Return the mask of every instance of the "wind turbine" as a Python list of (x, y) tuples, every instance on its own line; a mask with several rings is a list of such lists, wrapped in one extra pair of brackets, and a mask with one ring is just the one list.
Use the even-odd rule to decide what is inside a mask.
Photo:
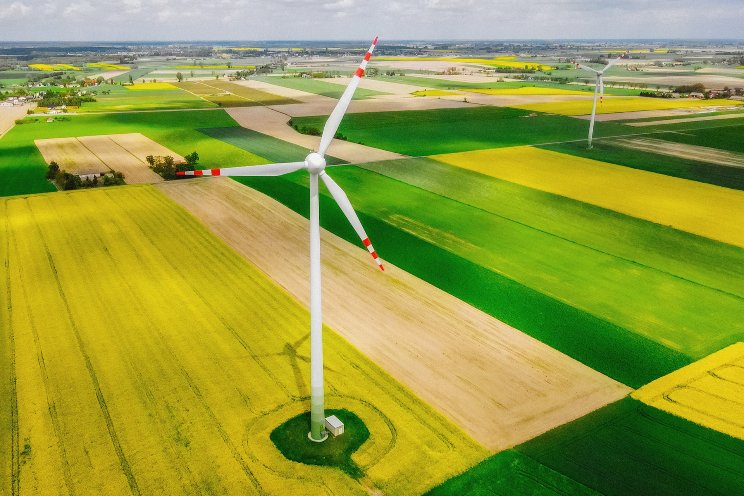
[(603, 76), (605, 71), (618, 62), (624, 56), (621, 55), (612, 60), (601, 70), (597, 70), (591, 67), (576, 62), (576, 68), (581, 68), (590, 72), (594, 72), (596, 76), (596, 80), (593, 103), (588, 138), (588, 148), (592, 149), (592, 140), (597, 104), (597, 97), (599, 94), (600, 102), (601, 103), (603, 99), (604, 89)]
[(278, 176), (304, 169), (308, 171), (310, 182), (310, 287), (311, 345), (311, 429), (308, 435), (312, 441), (321, 442), (328, 438), (325, 430), (322, 331), (321, 294), (320, 242), (318, 186), (321, 179), (374, 259), (380, 269), (384, 268), (346, 194), (334, 180), (325, 171), (326, 165), (325, 154), (334, 137), (356, 89), (365, 73), (366, 67), (376, 46), (378, 38), (376, 36), (364, 58), (328, 119), (323, 130), (318, 150), (309, 154), (303, 162), (281, 163), (218, 169), (213, 169), (178, 172), (177, 175), (196, 176)]

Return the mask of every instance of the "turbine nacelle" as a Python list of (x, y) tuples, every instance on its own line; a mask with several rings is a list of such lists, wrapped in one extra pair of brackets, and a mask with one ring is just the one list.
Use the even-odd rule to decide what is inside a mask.
[(325, 168), (327, 164), (325, 158), (317, 152), (313, 152), (308, 155), (305, 160), (305, 166), (309, 173), (314, 174), (318, 174), (322, 172)]

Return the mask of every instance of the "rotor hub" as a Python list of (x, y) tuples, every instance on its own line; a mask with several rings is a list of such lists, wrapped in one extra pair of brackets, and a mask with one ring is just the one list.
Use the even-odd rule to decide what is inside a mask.
[(317, 153), (313, 152), (306, 157), (305, 162), (307, 169), (310, 173), (318, 174), (324, 170), (326, 166), (326, 161), (324, 157)]

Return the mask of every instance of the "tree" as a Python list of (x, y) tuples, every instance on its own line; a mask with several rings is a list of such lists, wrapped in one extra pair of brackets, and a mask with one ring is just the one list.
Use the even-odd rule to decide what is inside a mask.
[(56, 161), (51, 161), (48, 167), (48, 172), (47, 170), (46, 178), (51, 180), (55, 180), (59, 172), (60, 168)]
[(106, 80), (101, 76), (98, 76), (96, 79), (96, 83), (100, 85), (101, 84)]
[(179, 83), (182, 82), (183, 78), (183, 74), (181, 72), (177, 72), (176, 77)]
[(185, 156), (186, 164), (195, 168), (198, 163), (199, 157), (198, 153), (195, 151)]
[(226, 65), (229, 70), (232, 66), (232, 61), (227, 61), (226, 64)]
[(148, 155), (146, 158), (146, 160), (151, 168), (155, 166), (155, 159), (153, 155)]
[(129, 84), (132, 85), (134, 84), (132, 75), (130, 73), (128, 76)]

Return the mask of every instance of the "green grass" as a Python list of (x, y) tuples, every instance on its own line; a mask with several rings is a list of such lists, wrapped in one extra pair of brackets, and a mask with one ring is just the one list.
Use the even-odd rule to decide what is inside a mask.
[[(234, 127), (200, 129), (200, 131), (212, 137), (223, 141), (264, 158), (271, 162), (288, 162), (303, 161), (312, 150), (245, 128), (232, 126)], [(326, 159), (329, 164), (341, 164), (345, 161), (327, 155)]]
[(123, 113), (69, 116), (63, 121), (47, 123), (45, 118), (31, 118), (16, 126), (0, 140), (0, 196), (6, 196), (51, 191), (55, 189), (45, 178), (47, 165), (33, 142), (38, 139), (139, 132), (182, 155), (197, 151), (200, 156), (200, 163), (204, 168), (208, 168), (266, 163), (265, 159), (247, 151), (211, 137), (196, 130), (201, 128), (238, 126), (236, 122), (221, 109), (200, 111)]
[[(214, 104), (185, 91), (177, 89), (163, 90), (144, 90), (132, 91), (117, 85), (105, 85), (99, 87), (94, 102), (84, 102), (82, 106), (77, 112), (83, 113), (88, 112), (111, 112), (145, 110), (158, 110), (204, 108), (216, 107)], [(101, 90), (110, 90), (112, 94), (106, 95), (101, 94)]]
[(344, 432), (341, 436), (335, 437), (331, 435), (322, 443), (313, 442), (308, 437), (310, 426), (310, 412), (303, 413), (288, 420), (271, 432), (270, 438), (276, 447), (287, 459), (304, 464), (336, 467), (355, 479), (363, 477), (363, 470), (352, 460), (352, 455), (365, 443), (371, 434), (361, 419), (352, 412), (345, 409), (330, 409), (325, 412), (326, 416), (335, 415), (344, 423)]
[(564, 475), (607, 496), (637, 494), (661, 496), (667, 495), (694, 494), (715, 496), (739, 494), (744, 486), (744, 442), (660, 411), (628, 397), (519, 446), (515, 450)]
[[(735, 189), (744, 190), (744, 169), (702, 162), (676, 157), (637, 150), (615, 144), (610, 140), (598, 140), (593, 143), (593, 147), (590, 151), (583, 142), (564, 143), (541, 146), (542, 148), (568, 154), (662, 174), (711, 184)], [(677, 141), (679, 135), (670, 133), (665, 133), (646, 137)], [(708, 143), (706, 138), (690, 144)]]
[[(578, 91), (586, 91), (589, 95), (593, 94), (594, 89), (594, 85), (587, 85), (567, 84), (538, 81), (517, 81), (499, 82), (498, 78), (494, 77), (492, 82), (473, 83), (449, 80), (415, 76), (375, 76), (373, 79), (412, 85), (433, 89), (451, 89), (455, 90), (460, 89), (464, 90), (473, 89), (512, 89), (524, 87), (538, 87), (562, 89)], [(641, 90), (637, 90), (605, 87), (605, 93), (610, 95), (629, 96), (637, 96)]]
[[(444, 109), (416, 111), (362, 113), (347, 114), (338, 131), (351, 141), (408, 155), (419, 156), (491, 148), (584, 139), (587, 134), (588, 122), (564, 116), (537, 114), (532, 117), (529, 111), (500, 107), (479, 107), (475, 108)], [(596, 123), (595, 137), (633, 133), (630, 127), (610, 123)], [(294, 117), (291, 122), (301, 127), (321, 129), (327, 116)]]
[(735, 152), (744, 153), (744, 116), (742, 120), (738, 119), (715, 121), (705, 121), (698, 123), (698, 128), (682, 126), (686, 123), (682, 123), (674, 126), (674, 130), (680, 131), (676, 133), (665, 133), (662, 139), (686, 144), (716, 148)]
[[(366, 171), (342, 168), (328, 171), (347, 192), (382, 258), (392, 263), (625, 384), (637, 387), (691, 362), (690, 356), (670, 349), (614, 322), (579, 307), (579, 303), (592, 304), (596, 313), (605, 313), (604, 306), (614, 306), (642, 319), (678, 317), (688, 309), (678, 309), (672, 301), (677, 295), (658, 295), (645, 303), (637, 291), (639, 274), (657, 276), (673, 286), (677, 278), (637, 268), (634, 264), (520, 224)], [(306, 179), (300, 173), (282, 178), (240, 178), (241, 182), (263, 191), (303, 215), (308, 216)], [(359, 240), (333, 201), (321, 189), (321, 225), (357, 245)], [(716, 331), (730, 338), (731, 329), (725, 324), (719, 324), (710, 312), (703, 312)], [(628, 297), (644, 308), (623, 308)], [(619, 306), (615, 294), (606, 294), (608, 290), (623, 293)], [(655, 285), (645, 291), (662, 290), (666, 289)], [(491, 226), (481, 223), (484, 218), (490, 219)], [(514, 244), (517, 239), (525, 239), (525, 244)], [(656, 312), (651, 317), (644, 311)]]
[(524, 454), (511, 450), (507, 450), (485, 460), (466, 472), (447, 481), (427, 492), (427, 496), (561, 496), (567, 495), (578, 496), (600, 495), (599, 494), (574, 480), (539, 463)]
[[(338, 99), (339, 99), (347, 86), (343, 84), (337, 84), (312, 78), (267, 76), (260, 76), (253, 79), (280, 86)], [(366, 99), (375, 96), (388, 94), (383, 92), (361, 88), (356, 89), (353, 99), (358, 100)]]
[(129, 76), (131, 75), (133, 80), (136, 82), (151, 72), (153, 70), (150, 68), (141, 68), (137, 69), (133, 69), (124, 74), (111, 78), (116, 82), (129, 82)]

